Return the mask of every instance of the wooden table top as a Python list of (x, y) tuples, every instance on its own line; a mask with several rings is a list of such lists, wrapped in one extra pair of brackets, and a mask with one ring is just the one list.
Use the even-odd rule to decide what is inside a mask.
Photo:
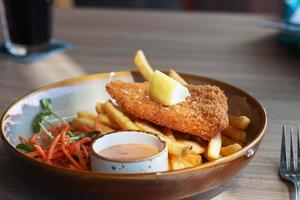
[[(160, 69), (166, 69), (172, 67), (178, 71), (206, 76), (218, 79), (240, 87), (254, 96), (264, 105), (268, 113), (269, 122), (267, 133), (262, 142), (260, 148), (252, 162), (232, 179), (225, 184), (213, 190), (197, 196), (190, 199), (286, 199), (292, 196), (292, 188), (278, 178), (279, 155), (282, 124), (300, 124), (300, 52), (279, 43), (276, 31), (266, 29), (261, 26), (262, 22), (268, 18), (267, 16), (235, 14), (196, 13), (128, 11), (118, 10), (83, 9), (71, 9), (69, 10), (55, 10), (54, 36), (58, 39), (68, 41), (74, 44), (74, 48), (65, 53), (49, 57), (33, 64), (20, 64), (0, 57), (0, 114), (4, 111), (14, 100), (36, 88), (59, 80), (85, 74), (118, 70), (129, 70), (134, 69), (132, 61), (133, 53), (138, 49), (143, 49), (152, 65)], [(59, 194), (54, 194), (42, 189), (41, 185), (46, 183), (35, 183), (17, 173), (1, 143), (0, 148), (0, 199), (70, 199)]]

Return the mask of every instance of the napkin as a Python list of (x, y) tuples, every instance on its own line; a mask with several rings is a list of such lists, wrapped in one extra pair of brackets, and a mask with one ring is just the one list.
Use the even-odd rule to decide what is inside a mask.
[(299, 24), (300, 26), (300, 0), (284, 0), (284, 4), (285, 8), (283, 16), (284, 21), (286, 21), (288, 23)]
[(284, 12), (281, 21), (268, 21), (264, 22), (264, 26), (269, 28), (276, 29), (280, 31), (280, 41), (284, 43), (292, 44), (296, 45), (300, 50), (300, 0), (284, 0)]
[(73, 45), (64, 41), (52, 40), (50, 44), (48, 49), (30, 54), (21, 56), (17, 56), (10, 53), (7, 49), (3, 43), (0, 47), (0, 54), (4, 56), (17, 62), (28, 63), (30, 63), (36, 61), (54, 54), (62, 52), (68, 49), (72, 48)]

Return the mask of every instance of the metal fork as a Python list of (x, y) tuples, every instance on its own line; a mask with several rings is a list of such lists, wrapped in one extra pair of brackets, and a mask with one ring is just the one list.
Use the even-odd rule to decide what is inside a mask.
[[(296, 147), (295, 146), (294, 138), (293, 127), (290, 127), (290, 149), (289, 156), (287, 156), (288, 149), (288, 145), (286, 145), (286, 136), (287, 130), (286, 126), (283, 126), (282, 138), (281, 145), (280, 168), (279, 172), (280, 172), (281, 179), (282, 178), (294, 184), (295, 192), (295, 198), (296, 200), (300, 200), (300, 144), (299, 137), (300, 133), (299, 126), (297, 129), (297, 136)], [(295, 156), (294, 149), (296, 148), (296, 155)]]

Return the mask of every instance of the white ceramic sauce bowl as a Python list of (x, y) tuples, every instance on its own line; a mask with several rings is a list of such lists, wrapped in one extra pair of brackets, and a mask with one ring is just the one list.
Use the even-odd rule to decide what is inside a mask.
[[(91, 166), (92, 171), (96, 172), (113, 173), (141, 173), (160, 172), (168, 170), (168, 152), (166, 143), (157, 136), (153, 134), (137, 131), (118, 131), (120, 132), (115, 132), (104, 135), (95, 140), (92, 145)], [(153, 146), (159, 149), (158, 153), (150, 157), (142, 159), (131, 161), (119, 161), (104, 157), (98, 153), (111, 146), (119, 145), (121, 144), (145, 144)]]

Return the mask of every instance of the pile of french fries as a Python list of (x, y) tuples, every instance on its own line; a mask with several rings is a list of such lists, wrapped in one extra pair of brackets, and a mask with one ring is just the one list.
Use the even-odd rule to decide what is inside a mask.
[[(213, 161), (232, 154), (242, 149), (242, 147), (246, 141), (246, 134), (245, 129), (250, 125), (250, 119), (245, 116), (237, 116), (229, 115), (229, 126), (221, 133), (216, 134), (206, 145), (198, 143), (197, 141), (175, 138), (173, 131), (170, 129), (165, 128), (160, 130), (149, 123), (148, 122), (131, 118), (121, 111), (120, 109), (109, 100), (108, 101), (99, 103), (96, 104), (96, 114), (84, 111), (77, 112), (77, 118), (72, 120), (72, 126), (80, 126), (84, 125), (89, 127), (98, 129), (101, 134), (105, 134), (119, 130), (137, 130), (149, 132), (158, 135), (161, 139), (165, 141), (168, 147), (169, 159), (169, 170), (177, 170), (200, 165), (206, 161)], [(134, 59), (134, 63), (145, 79), (148, 81), (153, 73), (153, 69), (148, 62), (143, 52), (140, 50), (136, 52)], [(175, 70), (170, 69), (167, 74), (174, 79), (184, 85), (189, 85)]]

